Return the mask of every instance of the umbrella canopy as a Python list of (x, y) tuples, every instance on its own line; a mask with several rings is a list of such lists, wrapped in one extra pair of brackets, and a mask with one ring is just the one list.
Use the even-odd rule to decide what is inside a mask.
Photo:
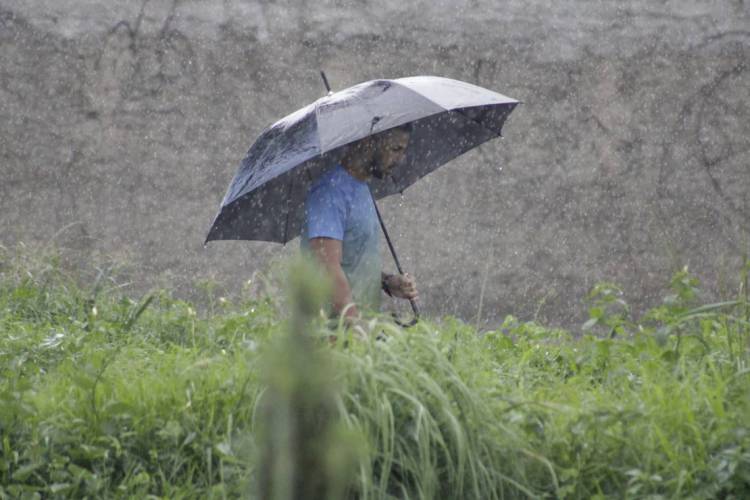
[(386, 179), (369, 181), (373, 195), (377, 199), (399, 192), (443, 164), (490, 139), (501, 136), (502, 125), (519, 101), (478, 86), (442, 77), (418, 76), (391, 80), (372, 80), (328, 95), (278, 121), (265, 130), (249, 150), (230, 185), (205, 241), (234, 239), (257, 240), (285, 243), (299, 235), (304, 219), (304, 201), (309, 188), (321, 173), (335, 163), (347, 146), (367, 137), (407, 123), (412, 123), (412, 133), (404, 158)]

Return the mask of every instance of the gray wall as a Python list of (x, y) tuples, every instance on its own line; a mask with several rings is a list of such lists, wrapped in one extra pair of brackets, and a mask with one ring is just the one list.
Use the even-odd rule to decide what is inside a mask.
[(455, 314), (474, 321), (482, 296), (481, 320), (492, 327), (507, 314), (569, 326), (579, 324), (585, 312), (581, 298), (600, 279), (618, 282), (637, 309), (656, 304), (672, 272), (686, 264), (701, 278), (712, 297), (735, 287), (737, 268), (750, 239), (750, 68), (750, 6), (743, 1), (561, 0), (350, 1), (0, 0), (0, 244), (56, 242), (75, 263), (111, 258), (128, 263), (134, 291), (172, 284), (189, 295), (196, 278), (215, 278), (229, 294), (275, 258), (295, 253), (296, 241), (284, 247), (260, 242), (217, 242), (204, 249), (202, 241), (241, 157), (264, 126), (324, 94), (317, 70), (325, 69), (335, 89), (377, 77), (433, 74), (467, 80), (526, 102), (507, 120), (505, 138), (472, 151), (380, 205), (405, 267), (418, 276), (426, 314)]

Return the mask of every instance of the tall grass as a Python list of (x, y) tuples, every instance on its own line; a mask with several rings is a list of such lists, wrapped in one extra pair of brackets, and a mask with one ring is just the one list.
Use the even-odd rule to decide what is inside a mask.
[(378, 316), (362, 327), (365, 337), (329, 325), (316, 314), (324, 294), (311, 270), (296, 268), (283, 313), (272, 297), (249, 295), (231, 302), (209, 293), (209, 308), (176, 299), (167, 290), (129, 298), (106, 268), (87, 281), (67, 272), (54, 255), (39, 257), (28, 250), (0, 250), (0, 498), (159, 498), (589, 498), (604, 497), (741, 498), (750, 496), (750, 330), (746, 268), (741, 271), (735, 300), (714, 304), (701, 304), (697, 281), (685, 270), (674, 276), (666, 299), (641, 318), (634, 318), (616, 285), (602, 283), (588, 297), (590, 319), (577, 335), (509, 317), (495, 330), (479, 335), (474, 328), (450, 316), (405, 330)]

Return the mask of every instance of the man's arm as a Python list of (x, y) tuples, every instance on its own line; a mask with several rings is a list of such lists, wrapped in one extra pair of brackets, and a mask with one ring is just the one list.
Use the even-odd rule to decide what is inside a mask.
[[(318, 260), (324, 267), (333, 281), (333, 293), (332, 298), (333, 312), (339, 315), (347, 305), (353, 303), (350, 285), (341, 266), (342, 250), (342, 241), (332, 238), (316, 237), (309, 240), (310, 248), (312, 252)], [(348, 308), (345, 316), (353, 318), (359, 315), (356, 305)]]

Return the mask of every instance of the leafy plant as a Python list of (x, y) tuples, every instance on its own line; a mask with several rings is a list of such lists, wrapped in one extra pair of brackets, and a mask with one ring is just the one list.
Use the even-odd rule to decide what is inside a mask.
[(640, 318), (634, 319), (620, 289), (609, 283), (595, 287), (588, 300), (590, 319), (584, 337), (509, 316), (497, 329), (479, 335), (473, 326), (452, 317), (421, 321), (415, 329), (403, 330), (385, 317), (374, 317), (356, 332), (327, 324), (318, 314), (320, 278), (298, 268), (284, 304), (292, 314), (279, 314), (280, 299), (257, 292), (223, 302), (212, 287), (206, 294), (214, 308), (175, 298), (169, 290), (156, 290), (142, 297), (130, 298), (104, 265), (91, 283), (64, 270), (55, 255), (35, 255), (23, 248), (0, 251), (0, 498), (160, 497), (177, 498), (295, 497), (307, 492), (332, 498), (569, 498), (640, 497), (743, 498), (750, 494), (750, 323), (747, 316), (747, 267), (741, 272), (737, 300), (701, 305), (697, 281), (684, 270), (675, 276), (667, 299)]

